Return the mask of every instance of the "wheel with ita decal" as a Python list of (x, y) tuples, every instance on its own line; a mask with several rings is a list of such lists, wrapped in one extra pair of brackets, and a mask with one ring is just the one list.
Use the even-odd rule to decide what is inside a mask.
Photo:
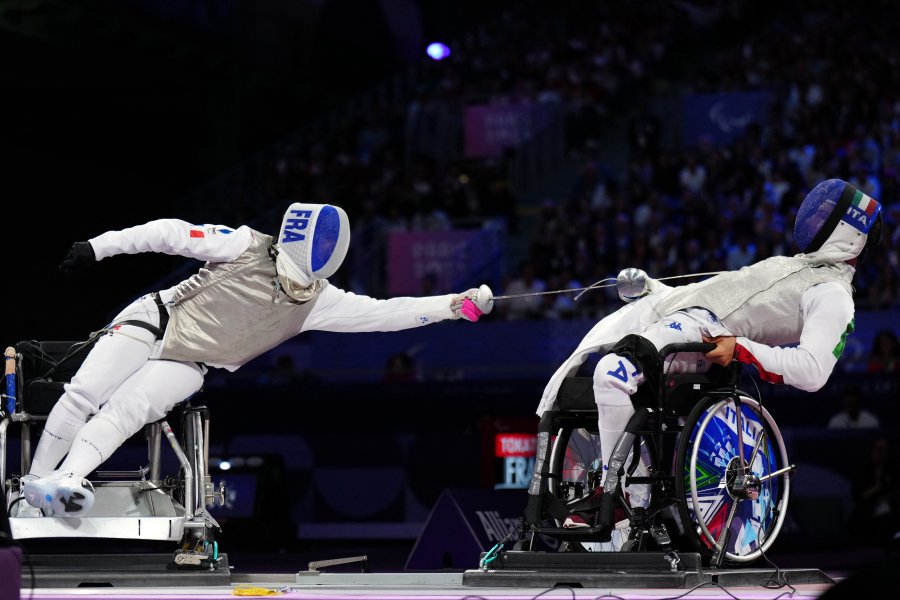
[(675, 468), (676, 495), (685, 501), (678, 504), (681, 520), (687, 530), (685, 536), (700, 553), (706, 563), (715, 566), (726, 564), (749, 564), (764, 556), (775, 541), (785, 520), (790, 491), (790, 474), (791, 470), (782, 436), (773, 418), (757, 401), (742, 392), (704, 397), (693, 408), (687, 418), (677, 446)]

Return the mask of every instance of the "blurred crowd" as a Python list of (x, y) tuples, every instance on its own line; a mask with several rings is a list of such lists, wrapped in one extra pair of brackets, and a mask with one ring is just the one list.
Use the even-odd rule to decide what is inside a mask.
[[(637, 266), (658, 277), (736, 269), (771, 255), (794, 253), (792, 230), (795, 212), (807, 191), (819, 181), (834, 177), (845, 179), (883, 203), (886, 228), (880, 249), (857, 273), (854, 282), (858, 307), (877, 310), (900, 307), (898, 287), (900, 232), (900, 81), (898, 77), (895, 27), (900, 7), (882, 1), (863, 13), (839, 2), (800, 4), (812, 12), (797, 14), (798, 3), (786, 2), (751, 34), (735, 38), (733, 45), (719, 48), (683, 87), (693, 93), (773, 89), (776, 100), (767, 120), (750, 127), (730, 144), (717, 146), (708, 139), (686, 140), (677, 148), (663, 143), (667, 116), (654, 113), (649, 103), (639, 101), (629, 120), (629, 160), (626, 174), (614, 173), (585, 147), (577, 180), (567, 198), (549, 198), (542, 207), (529, 256), (519, 264), (506, 287), (519, 291), (587, 286), (628, 266)], [(522, 302), (510, 317), (573, 315), (572, 300), (549, 295)], [(602, 315), (609, 307), (610, 294), (595, 294), (580, 301)]]
[[(869, 3), (865, 11), (839, 1), (766, 3), (763, 19), (756, 3), (702, 1), (626, 3), (563, 2), (550, 4), (527, 0), (509, 7), (496, 22), (483, 22), (453, 44), (451, 57), (439, 62), (423, 58), (404, 90), (377, 94), (337, 119), (314, 123), (266, 159), (258, 193), (235, 199), (244, 212), (290, 201), (330, 201), (346, 208), (354, 225), (354, 251), (368, 259), (338, 274), (338, 284), (372, 295), (383, 295), (385, 240), (389, 232), (477, 227), (489, 219), (502, 219), (525, 250), (509, 257), (506, 276), (492, 283), (496, 293), (516, 294), (582, 287), (615, 275), (621, 267), (639, 266), (656, 278), (734, 269), (774, 254), (793, 254), (793, 216), (806, 191), (822, 179), (843, 177), (884, 204), (885, 237), (875, 259), (859, 269), (854, 281), (860, 309), (900, 308), (900, 239), (900, 92), (895, 33), (900, 7), (885, 0)], [(562, 111), (566, 158), (577, 163), (577, 174), (565, 192), (533, 202), (510, 174), (516, 150), (492, 158), (466, 158), (461, 148), (465, 105), (524, 104), (554, 105)], [(658, 99), (681, 94), (772, 89), (775, 101), (764, 121), (753, 124), (727, 145), (679, 138), (679, 115), (660, 110)], [(545, 294), (503, 304), (503, 318), (599, 318), (620, 305), (608, 290), (586, 294), (575, 303), (574, 294)], [(603, 160), (597, 146), (612, 123), (628, 123), (622, 169)]]

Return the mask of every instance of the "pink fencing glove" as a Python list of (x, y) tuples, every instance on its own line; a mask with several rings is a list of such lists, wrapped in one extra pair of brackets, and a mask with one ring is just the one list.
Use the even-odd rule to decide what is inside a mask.
[(462, 294), (454, 297), (451, 303), (451, 308), (461, 317), (473, 322), (477, 321), (483, 314), (487, 314), (491, 312), (493, 308), (493, 294), (491, 289), (486, 285), (481, 285), (478, 289), (473, 288), (468, 290)]

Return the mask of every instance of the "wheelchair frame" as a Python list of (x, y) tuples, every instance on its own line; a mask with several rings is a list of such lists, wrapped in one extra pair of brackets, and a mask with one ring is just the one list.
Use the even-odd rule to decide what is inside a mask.
[[(189, 397), (177, 406), (181, 413), (181, 440), (174, 432), (166, 418), (143, 427), (147, 442), (147, 464), (134, 471), (95, 471), (91, 480), (95, 488), (95, 506), (83, 517), (23, 517), (24, 499), (20, 498), (21, 476), (29, 471), (32, 459), (32, 430), (46, 419), (50, 410), (63, 392), (63, 387), (81, 364), (91, 344), (87, 342), (52, 341), (48, 342), (19, 342), (15, 349), (7, 348), (7, 355), (15, 355), (15, 408), (11, 411), (4, 405), (0, 425), (0, 477), (6, 484), (7, 496), (4, 509), (9, 512), (13, 539), (33, 541), (66, 538), (117, 540), (154, 543), (172, 543), (177, 546), (173, 559), (177, 566), (215, 569), (219, 560), (216, 534), (222, 529), (205, 506), (224, 502), (225, 487), (215, 490), (208, 470), (210, 412), (204, 405), (192, 406)], [(20, 427), (21, 451), (20, 474), (7, 475), (7, 429), (11, 423)], [(163, 434), (179, 463), (178, 475), (164, 476), (161, 472), (161, 449)], [(35, 360), (22, 354), (26, 346), (40, 354), (37, 364), (44, 363), (50, 368), (42, 373), (30, 374), (25, 364)]]
[[(645, 551), (655, 548), (664, 553), (671, 565), (678, 564), (678, 551), (697, 551), (705, 564), (719, 568), (723, 563), (749, 564), (761, 557), (775, 540), (784, 521), (794, 466), (789, 464), (781, 434), (770, 414), (751, 396), (737, 387), (740, 365), (734, 362), (719, 378), (696, 374), (668, 375), (661, 373), (651, 406), (638, 406), (615, 447), (594, 522), (586, 527), (565, 528), (561, 525), (569, 507), (593, 495), (600, 480), (600, 453), (590, 434), (597, 432), (597, 413), (591, 377), (570, 377), (563, 382), (554, 407), (542, 415), (538, 429), (537, 452), (520, 539), (514, 545), (517, 550), (531, 550), (536, 534), (558, 540), (562, 551), (577, 552), (600, 550)], [(680, 352), (707, 352), (715, 346), (710, 343), (671, 344), (660, 351), (661, 365), (667, 356)], [(630, 506), (624, 491), (629, 486), (649, 486), (647, 506)], [(575, 456), (592, 462), (583, 461), (566, 477), (564, 462)], [(730, 447), (712, 453), (706, 446), (718, 436)], [(613, 523), (616, 507), (625, 512), (627, 522)], [(756, 518), (756, 532), (744, 526)], [(594, 456), (578, 456), (586, 448)], [(748, 461), (747, 441), (753, 442)], [(639, 467), (645, 468), (648, 474), (636, 474)], [(573, 441), (576, 430), (581, 437)]]

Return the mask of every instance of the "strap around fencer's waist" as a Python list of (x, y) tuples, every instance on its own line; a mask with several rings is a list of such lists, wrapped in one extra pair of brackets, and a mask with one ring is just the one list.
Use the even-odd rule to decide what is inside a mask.
[(158, 327), (143, 321), (135, 320), (126, 320), (119, 323), (123, 325), (126, 324), (136, 326), (144, 329), (154, 334), (156, 340), (161, 340), (168, 324), (169, 316), (168, 312), (161, 299), (159, 293), (155, 292), (151, 294), (157, 306), (159, 313), (159, 325)]
[(154, 292), (152, 295), (159, 311), (159, 334), (157, 339), (161, 339), (167, 327), (169, 319), (169, 315), (168, 310), (165, 306), (158, 292)]

